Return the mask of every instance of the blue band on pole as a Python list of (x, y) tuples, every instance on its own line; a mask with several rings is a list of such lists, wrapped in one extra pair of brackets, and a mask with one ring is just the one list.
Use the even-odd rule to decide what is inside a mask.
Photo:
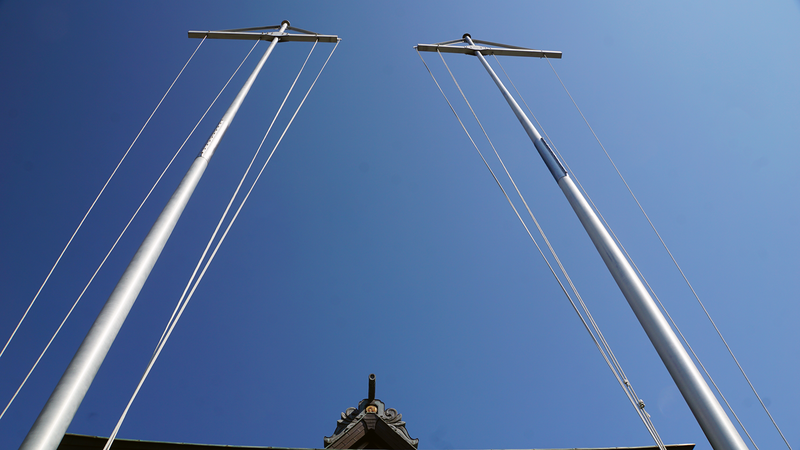
[(567, 172), (544, 139), (542, 138), (534, 142), (534, 145), (551, 173), (556, 181), (566, 176)]

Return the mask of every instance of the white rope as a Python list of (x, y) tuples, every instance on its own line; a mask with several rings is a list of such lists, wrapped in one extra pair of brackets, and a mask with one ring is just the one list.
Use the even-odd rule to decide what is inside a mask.
[[(538, 125), (565, 166), (568, 172), (571, 173), (572, 177), (576, 182), (597, 213), (601, 218), (624, 252), (624, 247), (618, 239), (609, 225), (592, 201), (590, 196), (583, 187), (578, 178), (562, 155), (560, 153), (545, 129), (538, 120), (517, 88), (513, 81), (503, 67), (496, 55), (493, 55), (496, 61), (518, 95), (525, 105), (527, 109)], [(614, 355), (614, 360), (624, 378), (625, 378), (621, 365), (617, 361)], [(627, 253), (625, 252), (626, 255), (635, 268), (635, 264)], [(598, 327), (598, 331), (604, 342), (605, 339)], [(633, 390), (632, 384), (630, 387), (631, 391), (634, 392), (634, 397), (638, 398)], [(591, 317), (587, 308), (586, 313)]]
[[(533, 236), (503, 187), (488, 164), (447, 97), (419, 52), (418, 53), (426, 68), (478, 153), (498, 185), (553, 275), (589, 334), (598, 349), (631, 403), (656, 443), (663, 449), (663, 444), (649, 416), (644, 410), (644, 404), (636, 397), (631, 385), (621, 372), (621, 367), (611, 352), (612, 361), (602, 347), (608, 346), (585, 305), (547, 238), (519, 190), (472, 108), (443, 58), (443, 62), (480, 126), (509, 178), (526, 207), (533, 220), (568, 281), (572, 289), (593, 325), (592, 326), (600, 335), (604, 345), (601, 345), (575, 304), (572, 298)], [(614, 366), (619, 367), (619, 374)]]
[(608, 229), (612, 236), (623, 252), (626, 258), (632, 265), (664, 313), (680, 336), (682, 340), (692, 354), (695, 360), (699, 365), (725, 404), (756, 450), (760, 449), (736, 413), (708, 371), (667, 309), (644, 275), (610, 225), (594, 203), (573, 172), (576, 182), (597, 214)]
[(579, 180), (577, 176), (560, 153), (557, 147), (547, 133), (544, 128), (533, 113), (527, 103), (506, 72), (502, 65), (498, 59), (499, 64), (519, 96), (534, 119), (543, 131), (545, 135), (550, 142), (554, 150), (562, 160), (568, 171), (571, 172), (577, 184), (591, 205), (613, 237), (623, 252), (626, 258), (633, 266), (649, 290), (680, 336), (684, 343), (689, 349), (693, 356), (715, 388), (717, 392), (743, 430), (754, 447), (758, 450), (759, 448), (738, 416), (698, 356), (695, 352), (670, 314), (643, 274), (614, 231)]
[[(791, 446), (782, 432), (741, 365), (713, 319), (667, 245), (618, 168), (566, 87), (548, 58), (548, 63), (562, 86), (615, 170), (651, 227), (699, 304), (751, 389), (786, 445), (791, 450)], [(662, 303), (622, 245), (618, 238), (614, 234), (614, 239), (619, 243), (628, 258), (639, 273), (658, 302), (661, 308), (667, 316), (698, 363), (740, 426), (756, 449), (759, 448), (703, 364)], [(592, 206), (596, 210), (610, 231), (611, 228), (599, 212), (592, 201)], [(585, 191), (581, 185), (581, 189)]]
[(83, 217), (55, 262), (15, 328), (0, 352), (0, 358), (2, 356), (35, 302), (73, 240), (102, 194), (109, 183), (148, 124), (151, 119), (173, 87), (206, 38), (205, 36), (191, 55), (169, 87), (132, 142), (118, 163)]
[[(571, 279), (569, 275), (544, 232), (510, 174), (460, 87), (459, 90), (494, 151), (497, 157), (515, 188), (520, 198), (526, 207), (540, 234), (543, 238), (566, 280), (570, 286), (603, 346), (600, 350), (602, 355), (604, 349), (608, 353), (608, 357), (613, 365), (609, 364), (612, 371), (637, 412), (659, 447), (663, 449), (663, 443), (658, 435), (649, 415), (644, 410), (644, 402), (641, 401), (628, 380), (610, 345), (607, 341)], [(451, 76), (458, 86), (452, 73), (448, 67)], [(442, 59), (446, 67), (448, 66), (440, 53)]]
[[(638, 398), (632, 390), (632, 388), (614, 355), (596, 323), (587, 308), (572, 281), (539, 224), (520, 192), (502, 160), (487, 135), (487, 139), (494, 150), (497, 157), (526, 207), (528, 211), (565, 277), (569, 283), (571, 288), (581, 304), (591, 323), (603, 343), (602, 347), (569, 295), (547, 259), (539, 247), (539, 251), (545, 261), (567, 297), (576, 313), (584, 325), (601, 354), (626, 394), (648, 430), (654, 438), (657, 443), (660, 441), (654, 426), (644, 411), (640, 411), (642, 402), (637, 401)], [(603, 347), (605, 347), (610, 355), (610, 359), (605, 353)], [(483, 128), (479, 120), (475, 117), (482, 129)], [(475, 116), (474, 110), (470, 107), (474, 116)], [(459, 89), (464, 97), (463, 91)], [(468, 105), (470, 103), (464, 98)], [(629, 388), (632, 392), (627, 392)], [(453, 76), (452, 72), (449, 73)]]
[[(615, 241), (647, 287), (649, 292), (653, 295), (662, 310), (680, 336), (682, 340), (692, 354), (696, 362), (699, 364), (706, 376), (712, 384), (719, 395), (756, 450), (760, 449), (738, 416), (692, 347), (648, 281), (614, 231), (579, 180), (577, 176), (572, 170), (563, 158), (555, 145), (542, 126), (534, 116), (534, 118), (543, 130), (546, 136), (551, 143), (552, 147), (564, 163), (568, 171), (572, 173), (574, 179), (586, 198), (611, 234)], [(517, 90), (518, 95), (522, 97)]]
[(180, 298), (180, 299), (167, 323), (166, 327), (158, 341), (157, 346), (161, 344), (171, 324), (179, 310), (182, 302), (192, 281), (195, 277), (197, 272), (221, 226), (224, 219), (227, 215), (232, 204), (262, 147), (265, 140), (269, 134), (293, 89), (307, 62), (317, 45), (318, 40), (313, 46), (311, 50), (294, 81), (290, 87), (271, 122), (260, 144), (251, 160), (225, 210), (198, 262)]
[[(247, 193), (241, 202), (204, 266), (202, 271), (193, 282), (197, 269), (201, 264), (213, 240), (227, 215), (232, 204), (254, 161), (284, 104), (306, 64), (318, 41), (315, 41), (314, 46), (302, 66), (283, 102), (260, 144), (255, 154), (230, 200), (211, 237), (180, 299), (176, 308), (177, 313), (174, 312), (137, 386), (106, 444), (103, 450), (109, 450), (115, 439), (127, 415), (132, 404), (169, 338), (221, 245), (261, 176), (270, 160), (317, 81), (338, 45), (336, 44), (300, 103), (255, 179), (252, 183)], [(190, 285), (192, 286), (187, 296), (187, 291)]]
[[(610, 358), (621, 377), (623, 389), (630, 393), (629, 398), (637, 411), (640, 410), (640, 416), (648, 429), (659, 447), (664, 448), (663, 443), (655, 430), (655, 426), (652, 422), (650, 415), (644, 411), (644, 402), (639, 398), (630, 382), (625, 374), (623, 369), (599, 327), (596, 323), (588, 308), (583, 301), (576, 289), (575, 293), (583, 309), (596, 331), (605, 348), (609, 351)], [(552, 141), (544, 128), (532, 112), (497, 57), (493, 55), (496, 61), (519, 96), (525, 104), (529, 112), (552, 145)], [(571, 172), (571, 170), (561, 154), (553, 147), (569, 172)], [(580, 184), (573, 172), (573, 176), (580, 187)], [(564, 272), (565, 277), (569, 278), (568, 274)], [(559, 259), (554, 253), (554, 258)]]
[(667, 309), (644, 275), (612, 228), (579, 181), (573, 172), (576, 182), (593, 208), (609, 231), (617, 244), (623, 252), (626, 258), (634, 268), (664, 313), (680, 336), (682, 340), (692, 354), (694, 359), (700, 366), (708, 379), (712, 384), (720, 397), (723, 401), (756, 450), (760, 449), (736, 413), (708, 371)]
[(116, 239), (115, 241), (75, 301), (58, 327), (41, 353), (4, 409), (0, 414), (0, 418), (2, 418), (17, 396), (39, 363), (81, 299), (129, 227), (176, 158), (181, 152), (187, 142), (212, 107), (241, 67), (255, 47), (254, 45), (237, 68), (206, 110), (179, 148), (165, 167), (151, 188)]

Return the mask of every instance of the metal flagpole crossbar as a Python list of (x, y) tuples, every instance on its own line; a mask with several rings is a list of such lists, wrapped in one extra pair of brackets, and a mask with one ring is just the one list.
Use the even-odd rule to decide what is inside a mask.
[[(562, 52), (535, 50), (484, 41), (473, 40), (468, 33), (460, 39), (436, 44), (420, 44), (415, 47), (418, 51), (461, 53), (476, 56), (492, 78), (523, 127), (552, 175), (569, 202), (656, 350), (712, 446), (716, 450), (747, 450), (746, 445), (722, 407), (632, 267), (575, 184), (562, 164), (483, 56), (485, 54), (555, 58), (561, 58)], [(480, 46), (475, 43), (496, 46), (490, 47)]]
[[(337, 35), (324, 35), (301, 29), (289, 26), (289, 22), (285, 21), (279, 26), (274, 26), (258, 27), (212, 31), (188, 31), (188, 38), (226, 39), (249, 40), (266, 40), (273, 41), (276, 37), (281, 42), (287, 42), (291, 41), (298, 42), (320, 42), (335, 43), (340, 40)], [(286, 30), (297, 32), (295, 33), (286, 33)], [(278, 30), (276, 31), (264, 31), (266, 30)]]
[[(476, 40), (470, 40), (468, 45), (459, 45), (466, 43), (465, 37), (461, 39), (434, 44), (418, 44), (415, 48), (420, 51), (450, 53), (461, 53), (475, 56), (479, 54), (490, 55), (513, 56), (544, 57), (558, 59), (562, 58), (562, 52), (558, 51), (547, 51), (531, 49), (486, 41)], [(494, 46), (490, 47), (475, 45), (476, 43)]]
[[(273, 26), (244, 29), (200, 32), (190, 31), (188, 37), (233, 39), (270, 40), (269, 46), (227, 110), (171, 197), (130, 262), (86, 336), (22, 444), (19, 450), (56, 450), (130, 310), (156, 262), (213, 155), (262, 68), (278, 42), (290, 41), (323, 42), (338, 42), (339, 38), (334, 35), (322, 35), (290, 27), (289, 21), (283, 21), (280, 26)], [(273, 32), (254, 32), (254, 30), (278, 30)], [(295, 34), (287, 33), (287, 29), (299, 32)]]

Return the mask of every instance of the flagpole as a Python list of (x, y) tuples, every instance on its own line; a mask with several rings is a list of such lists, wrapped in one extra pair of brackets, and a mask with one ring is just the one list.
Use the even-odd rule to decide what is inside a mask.
[[(174, 228), (216, 149), (266, 61), (281, 38), (276, 35), (253, 71), (233, 101), (159, 216), (132, 259), (38, 417), (21, 445), (19, 450), (56, 450), (60, 443), (113, 342)], [(283, 20), (278, 34), (283, 34), (290, 23)]]
[(475, 54), (490, 75), (518, 119), (583, 225), (619, 287), (683, 396), (714, 450), (748, 450), (746, 445), (715, 396), (633, 269), (554, 153), (503, 84), (468, 33), (462, 37), (473, 49)]

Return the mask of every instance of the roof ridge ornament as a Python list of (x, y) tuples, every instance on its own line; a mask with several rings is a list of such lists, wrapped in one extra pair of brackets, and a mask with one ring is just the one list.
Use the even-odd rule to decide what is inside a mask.
[(374, 400), (375, 398), (376, 381), (376, 377), (374, 373), (369, 375), (368, 382), (368, 400)]
[(407, 450), (416, 450), (419, 440), (411, 438), (405, 427), (406, 423), (402, 419), (402, 415), (395, 408), (386, 408), (384, 403), (380, 400), (375, 398), (375, 374), (370, 374), (369, 381), (368, 397), (360, 401), (357, 407), (351, 407), (341, 413), (341, 419), (337, 420), (337, 426), (331, 437), (324, 437), (324, 447), (341, 449), (354, 448), (377, 448)]

